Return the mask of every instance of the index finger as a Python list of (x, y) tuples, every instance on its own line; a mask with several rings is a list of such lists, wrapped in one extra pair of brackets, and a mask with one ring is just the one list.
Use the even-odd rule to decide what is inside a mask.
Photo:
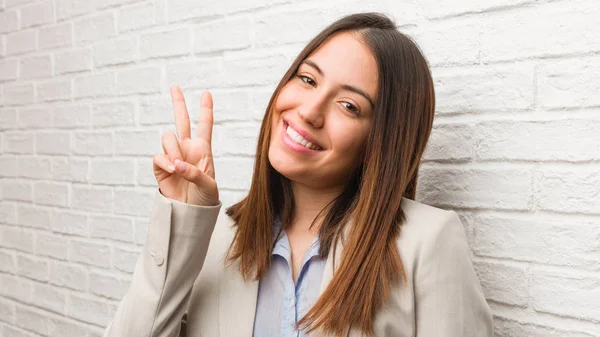
[(213, 103), (212, 96), (209, 91), (204, 91), (201, 96), (201, 110), (197, 128), (197, 137), (204, 140), (210, 144), (212, 140), (213, 116)]
[(175, 118), (176, 129), (180, 140), (190, 138), (190, 120), (185, 101), (183, 94), (181, 90), (178, 86), (172, 86), (170, 90), (173, 106)]

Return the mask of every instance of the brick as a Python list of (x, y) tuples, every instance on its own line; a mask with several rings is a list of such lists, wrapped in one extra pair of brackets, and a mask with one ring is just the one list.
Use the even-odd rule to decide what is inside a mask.
[(60, 314), (64, 314), (66, 306), (66, 292), (62, 289), (52, 286), (44, 284), (35, 283), (33, 286), (33, 298), (35, 298), (35, 306)]
[[(165, 95), (158, 97), (141, 97), (140, 102), (139, 115), (138, 120), (141, 125), (146, 125), (165, 124), (174, 123), (174, 117), (171, 99)], [(190, 104), (188, 100), (190, 98), (186, 98), (186, 105)], [(190, 112), (191, 107), (188, 107), (188, 112)], [(187, 93), (183, 94), (187, 97)]]
[(62, 181), (77, 182), (84, 183), (88, 181), (87, 177), (90, 166), (87, 159), (83, 158), (63, 157), (53, 157), (51, 161), (51, 165), (50, 169), (52, 174), (52, 178), (56, 180)]
[(495, 111), (508, 111), (528, 109), (532, 107), (534, 102), (534, 71), (532, 66), (528, 65), (509, 66), (501, 65), (484, 67), (435, 69), (433, 73), (436, 90), (436, 111), (440, 113), (453, 113)]
[(112, 212), (113, 207), (112, 206), (113, 201), (112, 188), (80, 185), (72, 185), (72, 208), (77, 209), (98, 212), (104, 212), (108, 213)]
[[(256, 22), (255, 44), (259, 47), (268, 47), (291, 43), (306, 43), (326, 27), (329, 22), (329, 18), (327, 13), (324, 9), (313, 8), (313, 9), (289, 11), (283, 12), (272, 12), (265, 15), (257, 15)], [(245, 23), (241, 23), (238, 33), (242, 30), (249, 30), (250, 27), (244, 27)], [(222, 38), (227, 30), (222, 33), (212, 34)], [(235, 27), (230, 27), (230, 32), (235, 34), (235, 31), (231, 32)], [(280, 29), (285, 26), (287, 29)]]
[(89, 126), (91, 122), (91, 111), (89, 106), (85, 105), (67, 105), (63, 106), (58, 106), (53, 109), (53, 122), (55, 127), (66, 128), (84, 128)]
[[(73, 42), (73, 32), (72, 23), (61, 23), (59, 24), (45, 27), (39, 31), (38, 43), (40, 49), (49, 49), (61, 47), (71, 46)], [(69, 0), (75, 2), (77, 1), (71, 0)]]
[(80, 155), (93, 156), (111, 155), (113, 152), (113, 139), (112, 132), (108, 131), (93, 132), (83, 131), (81, 132), (76, 132), (74, 136), (74, 147), (73, 152)]
[(156, 131), (115, 131), (115, 154), (120, 155), (134, 155), (138, 156), (145, 155), (153, 155), (161, 150), (161, 139), (160, 134)]
[(427, 0), (423, 2), (427, 18), (439, 18), (469, 13), (480, 13), (496, 9), (500, 9), (529, 3), (529, 0), (493, 0), (484, 2), (473, 0), (464, 0), (456, 3), (452, 3), (442, 0)]
[(219, 158), (215, 160), (215, 165), (216, 179), (217, 183), (220, 188), (237, 189), (249, 189), (254, 165), (254, 160), (251, 158)]
[(34, 185), (34, 200), (36, 204), (55, 206), (64, 207), (68, 207), (69, 200), (68, 185), (65, 183), (36, 182)]
[(15, 85), (4, 85), (2, 89), (2, 97), (4, 97), (4, 105), (26, 105), (34, 103), (34, 89), (32, 84), (17, 84)]
[(91, 237), (95, 238), (108, 239), (129, 242), (133, 242), (133, 221), (127, 218), (119, 217), (95, 216), (91, 216), (89, 224)]
[(94, 63), (96, 67), (100, 67), (110, 65), (124, 64), (134, 62), (138, 57), (138, 41), (136, 37), (126, 37), (100, 42), (94, 45)]
[(70, 50), (57, 52), (55, 58), (55, 70), (56, 74), (62, 74), (78, 72), (87, 71), (91, 70), (92, 62), (92, 51), (88, 48), (81, 48)]
[(255, 155), (258, 136), (260, 129), (260, 125), (256, 123), (251, 124), (245, 123), (244, 124), (228, 125), (218, 125), (213, 127), (213, 154), (219, 156), (228, 154), (241, 155)]
[(126, 101), (114, 101), (116, 102), (94, 104), (91, 111), (92, 121), (92, 126), (122, 126), (133, 125), (135, 121), (135, 106), (132, 102)]
[(63, 260), (67, 260), (68, 256), (68, 241), (65, 237), (54, 234), (46, 234), (38, 233), (36, 236), (35, 247), (35, 251), (37, 255), (49, 257), (56, 259)]
[(79, 323), (75, 323), (57, 315), (48, 315), (47, 311), (35, 310), (31, 308), (19, 307), (17, 311), (19, 317), (22, 317), (22, 320), (18, 322), (19, 326), (27, 330), (33, 331), (44, 336), (62, 336), (66, 337), (87, 336), (87, 329)]
[(192, 62), (186, 62), (170, 64), (166, 65), (166, 81), (169, 87), (176, 84), (182, 88), (187, 88), (191, 87), (198, 88), (208, 88), (220, 86), (222, 84), (223, 66), (223, 62), (217, 59), (218, 60), (204, 61), (200, 60)]
[(17, 12), (18, 11), (14, 10), (12, 11), (0, 12), (0, 34), (9, 33), (18, 30), (18, 19)]
[(161, 89), (161, 69), (157, 67), (146, 67), (144, 68), (130, 69), (117, 73), (117, 92), (124, 95), (133, 94), (140, 94), (159, 93)]
[(53, 212), (50, 224), (52, 232), (78, 236), (88, 237), (89, 233), (86, 216), (82, 214), (68, 213), (70, 212), (61, 211), (59, 212)]
[(95, 9), (95, 1), (88, 1), (66, 0), (56, 0), (56, 11), (57, 19), (61, 20), (93, 12)]
[[(228, 121), (246, 121), (250, 120), (251, 114), (248, 107), (252, 106), (253, 102), (251, 92), (240, 90), (223, 91), (219, 90), (209, 90), (213, 98), (213, 116), (215, 123), (220, 123)], [(189, 113), (193, 112), (193, 116), (199, 116), (199, 111), (200, 99), (191, 102), (192, 106)]]
[(47, 260), (35, 257), (31, 257), (22, 255), (17, 255), (17, 266), (18, 274), (22, 276), (40, 281), (47, 281), (49, 276), (49, 269)]
[(90, 298), (89, 295), (84, 296), (72, 293), (69, 293), (67, 301), (67, 315), (83, 322), (94, 324), (102, 326), (107, 326), (110, 322), (114, 315), (114, 309), (104, 300), (98, 300)]
[(170, 22), (193, 19), (199, 19), (233, 13), (246, 11), (257, 8), (273, 6), (278, 4), (292, 2), (289, 0), (258, 0), (252, 1), (232, 0), (225, 2), (216, 2), (206, 3), (202, 6), (198, 6), (194, 3), (190, 3), (179, 1), (169, 0), (167, 3)]
[[(209, 23), (196, 26), (194, 36), (194, 53), (208, 53), (227, 50), (243, 49), (251, 46), (253, 28), (252, 21), (247, 16), (242, 18), (228, 19), (210, 21)], [(264, 41), (277, 42), (277, 38), (270, 35), (265, 34), (265, 36), (259, 36), (264, 39), (256, 38), (257, 41)], [(268, 32), (277, 35), (286, 32), (295, 32), (290, 26), (290, 30), (275, 30)], [(290, 37), (288, 36), (282, 41), (290, 42)], [(308, 25), (310, 22), (303, 21)], [(264, 20), (260, 23), (265, 24)], [(271, 17), (273, 20), (277, 18)]]
[[(5, 325), (7, 326), (0, 326), (0, 331), (0, 332), (4, 331), (3, 337), (4, 336), (19, 337), (32, 337), (31, 333), (27, 332), (26, 331), (21, 329), (14, 326), (13, 326)], [(5, 329), (1, 330), (2, 327)]]
[(582, 319), (595, 320), (600, 314), (600, 289), (598, 286), (598, 278), (577, 273), (569, 272), (548, 271), (540, 268), (533, 269), (533, 276), (531, 282), (531, 299), (533, 308), (537, 311), (563, 316), (572, 317)]
[(16, 80), (18, 77), (18, 63), (16, 59), (3, 59), (1, 60), (0, 61), (0, 82)]
[(480, 261), (473, 263), (486, 298), (497, 302), (519, 307), (526, 307), (528, 303), (527, 272), (526, 268), (519, 266), (515, 266), (504, 263), (496, 262), (489, 262)]
[(6, 154), (3, 154), (0, 158), (0, 167), (2, 167), (2, 170), (0, 170), (0, 177), (16, 177), (17, 175), (17, 157), (15, 156), (10, 156)]
[(49, 55), (44, 55), (40, 56), (36, 56), (21, 58), (20, 63), (20, 78), (27, 80), (31, 79), (42, 78), (52, 76), (52, 64), (51, 59)]
[(17, 110), (13, 108), (4, 108), (0, 109), (0, 130), (4, 130), (13, 129), (17, 127)]
[(49, 229), (50, 218), (51, 214), (48, 210), (35, 205), (29, 204), (19, 204), (17, 210), (20, 224), (25, 227), (30, 227), (42, 229), (46, 230)]
[(46, 1), (37, 3), (21, 8), (21, 28), (24, 28), (42, 25), (52, 23), (54, 22), (54, 6), (52, 1)]
[(152, 165), (153, 159), (151, 158), (145, 158), (143, 159), (138, 159), (136, 167), (137, 167), (135, 176), (137, 184), (139, 185), (156, 187), (157, 185), (156, 179), (153, 172), (153, 163)]
[[(465, 169), (451, 168), (445, 168), (440, 165), (432, 166), (428, 165), (422, 167), (420, 171), (418, 193), (419, 201), (432, 205), (455, 207), (482, 208), (522, 210), (528, 210), (531, 206), (531, 196), (533, 192), (532, 180), (533, 173), (527, 168), (509, 169), (496, 168), (492, 169), (474, 168)], [(495, 193), (490, 193), (491, 189)]]
[(501, 317), (494, 317), (494, 336), (501, 337), (515, 337), (519, 336), (538, 337), (561, 337), (565, 336), (574, 337), (594, 337), (591, 335), (586, 333), (582, 333), (569, 330), (564, 330), (548, 327), (540, 326), (534, 323), (520, 323), (515, 321), (499, 318)]
[(36, 84), (37, 100), (39, 102), (59, 101), (70, 100), (72, 93), (71, 88), (71, 84), (70, 80), (54, 80)]
[[(479, 26), (478, 21), (470, 20), (450, 20), (433, 23), (429, 25), (419, 26), (414, 33), (414, 39), (427, 57), (428, 61), (433, 65), (460, 64), (472, 64), (477, 62), (479, 58)], [(460, 40), (455, 37), (460, 35)]]
[(147, 2), (120, 8), (118, 18), (119, 30), (123, 32), (145, 28), (164, 23), (164, 16), (165, 8), (163, 2), (159, 1), (153, 1), (151, 2)]
[(189, 54), (191, 50), (190, 31), (186, 28), (181, 29), (175, 29), (166, 31), (147, 33), (140, 35), (140, 58), (142, 59), (163, 57), (180, 56)]
[(9, 34), (6, 37), (6, 55), (14, 55), (21, 54), (37, 50), (36, 49), (36, 32), (31, 30), (24, 31), (20, 31)]
[[(472, 134), (476, 137), (478, 159), (487, 160), (531, 160), (550, 161), (561, 160), (574, 162), (595, 160), (599, 158), (600, 146), (597, 135), (597, 131), (600, 127), (600, 120), (576, 119), (572, 120), (526, 121), (521, 120), (515, 121), (498, 121), (477, 123)], [(578, 137), (572, 137), (575, 133)]]
[(594, 75), (600, 71), (600, 67), (598, 64), (600, 58), (596, 57), (592, 58), (579, 58), (573, 59), (546, 62), (539, 66), (538, 74), (539, 100), (543, 108), (556, 109), (567, 107), (578, 107), (600, 106), (600, 100), (595, 93), (600, 92), (600, 80)]
[(33, 195), (31, 182), (27, 181), (19, 180), (4, 180), (2, 185), (4, 193), (3, 200), (26, 201), (31, 202), (33, 198), (32, 195)]
[(130, 285), (130, 282), (114, 276), (112, 275), (103, 274), (92, 272), (90, 276), (90, 288), (92, 293), (100, 296), (110, 298), (110, 299), (121, 300), (126, 293)]
[(154, 199), (155, 193), (154, 189), (115, 189), (114, 209), (116, 214), (139, 216), (149, 216), (151, 212), (152, 206)]
[[(30, 303), (32, 298), (32, 281), (21, 277), (13, 276), (15, 275), (0, 274), (0, 284), (2, 284), (2, 287), (0, 287), (0, 294), (7, 298), (15, 300), (22, 303)], [(21, 317), (18, 314), (17, 317)]]
[[(14, 274), (16, 270), (16, 261), (14, 252), (6, 250), (0, 250), (0, 271), (7, 273), (9, 273)], [(3, 305), (3, 303), (0, 299), (0, 320), (2, 319)]]
[(14, 204), (9, 204), (5, 202), (4, 203), (0, 203), (0, 224), (11, 224), (16, 225), (17, 223), (17, 218), (16, 205)]
[(52, 126), (52, 117), (51, 110), (44, 108), (25, 108), (19, 109), (18, 116), (18, 124), (20, 128), (28, 129), (41, 128), (47, 128)]
[(71, 152), (70, 137), (70, 132), (41, 132), (36, 134), (36, 153), (41, 154), (68, 154)]
[(105, 39), (116, 35), (114, 14), (111, 12), (107, 12), (88, 17), (74, 22), (74, 39), (77, 44)]
[(277, 84), (289, 66), (289, 61), (282, 55), (261, 55), (263, 56), (235, 59), (229, 59), (224, 61), (222, 76), (223, 80), (222, 84), (226, 86), (264, 85), (270, 85)]
[(69, 260), (71, 261), (104, 268), (110, 267), (111, 255), (110, 245), (77, 240), (70, 240), (68, 247), (68, 252)]
[(52, 179), (51, 166), (51, 162), (50, 158), (46, 157), (31, 157), (19, 156), (18, 160), (18, 164), (19, 176), (24, 178), (45, 179)]
[(135, 219), (134, 224), (134, 240), (137, 245), (144, 245), (146, 242), (147, 235), (148, 231), (149, 221), (146, 219)]
[(29, 132), (13, 131), (4, 133), (2, 148), (3, 148), (3, 152), (8, 153), (29, 154), (33, 153), (34, 138), (34, 134)]
[(136, 2), (141, 0), (106, 0), (102, 1), (98, 1), (97, 6), (98, 9), (102, 9), (111, 7), (115, 7), (127, 4)]
[[(600, 22), (596, 19), (600, 13), (600, 9), (594, 1), (573, 1), (567, 6), (562, 2), (544, 3), (542, 9), (539, 5), (535, 6), (522, 7), (517, 11), (505, 11), (487, 16), (486, 20), (482, 20), (481, 45), (481, 57), (482, 61), (503, 60), (535, 56), (558, 55), (566, 53), (586, 52), (600, 48), (600, 37), (596, 34), (580, 34), (584, 31), (595, 31), (600, 29)], [(536, 16), (536, 20), (530, 19)]]
[(110, 73), (105, 73), (103, 74), (97, 74), (81, 76), (74, 79), (74, 94), (75, 98), (95, 97), (112, 96), (116, 93), (116, 86), (114, 74)]
[(473, 136), (476, 130), (472, 125), (460, 124), (435, 124), (429, 139), (426, 150), (423, 157), (424, 161), (431, 160), (443, 160), (455, 162), (471, 160), (475, 154)]
[(50, 283), (57, 286), (80, 291), (85, 291), (88, 287), (88, 274), (85, 268), (69, 263), (55, 261), (51, 261), (50, 266)]
[(133, 185), (135, 172), (135, 162), (125, 159), (114, 159), (93, 159), (91, 165), (90, 182), (94, 184), (119, 185)]
[(597, 214), (600, 209), (600, 195), (598, 192), (598, 186), (600, 186), (600, 172), (596, 167), (589, 168), (586, 167), (567, 170), (549, 169), (541, 170), (537, 178), (539, 187), (537, 198), (538, 198), (538, 207), (541, 209), (563, 212), (579, 212)]
[(119, 247), (115, 247), (114, 253), (113, 266), (115, 269), (129, 273), (133, 273), (137, 261), (140, 255), (140, 249), (133, 250), (126, 249)]

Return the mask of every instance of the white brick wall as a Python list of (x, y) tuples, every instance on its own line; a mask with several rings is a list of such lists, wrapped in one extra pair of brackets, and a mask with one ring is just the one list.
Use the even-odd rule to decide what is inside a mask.
[(211, 89), (215, 103), (214, 148), (218, 181), (225, 206), (230, 204), (248, 188), (259, 124), (272, 89), (298, 51), (317, 31), (343, 14), (361, 11), (384, 11), (396, 18), (399, 26), (418, 41), (432, 65), (437, 94), (437, 117), (421, 171), (418, 200), (460, 212), (471, 245), (475, 267), (495, 316), (495, 332), (497, 337), (600, 336), (600, 56), (600, 6), (596, 0), (462, 0), (382, 0), (371, 2), (356, 0), (276, 0), (198, 1), (186, 0), (0, 0), (0, 336), (23, 337), (46, 336), (99, 337), (127, 288), (139, 250), (145, 239), (155, 184), (151, 171), (151, 156), (160, 149), (160, 132), (174, 129), (168, 88), (175, 83), (184, 88), (193, 120), (197, 120), (199, 96), (202, 90)]

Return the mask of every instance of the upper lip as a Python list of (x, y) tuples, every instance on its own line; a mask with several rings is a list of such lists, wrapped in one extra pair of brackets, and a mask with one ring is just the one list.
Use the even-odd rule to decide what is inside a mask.
[(305, 139), (315, 145), (321, 148), (323, 148), (315, 139), (315, 138), (296, 124), (293, 123), (286, 120), (284, 120), (284, 123), (288, 124), (293, 129), (300, 135)]

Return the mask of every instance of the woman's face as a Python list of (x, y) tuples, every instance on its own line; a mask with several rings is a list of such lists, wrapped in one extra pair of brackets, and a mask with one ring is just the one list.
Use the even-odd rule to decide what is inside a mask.
[(357, 168), (372, 122), (374, 101), (377, 94), (378, 74), (376, 61), (370, 50), (351, 32), (343, 32), (332, 36), (303, 61), (295, 75), (282, 89), (273, 107), (272, 122), (272, 132), (270, 141), (269, 158), (271, 165), (280, 173), (292, 181), (316, 188), (332, 188), (345, 184), (350, 174)]

